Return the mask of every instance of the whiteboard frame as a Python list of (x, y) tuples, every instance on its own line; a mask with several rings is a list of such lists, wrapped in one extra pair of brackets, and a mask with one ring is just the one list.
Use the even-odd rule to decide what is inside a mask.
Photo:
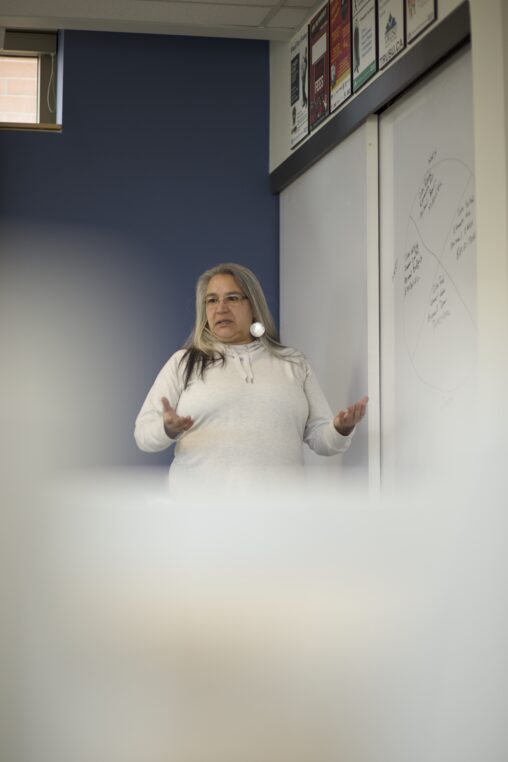
[(366, 123), (367, 139), (367, 341), (367, 363), (369, 406), (368, 425), (368, 472), (369, 494), (375, 502), (380, 495), (381, 481), (381, 414), (380, 383), (380, 262), (379, 211), (379, 121), (377, 116), (370, 116)]

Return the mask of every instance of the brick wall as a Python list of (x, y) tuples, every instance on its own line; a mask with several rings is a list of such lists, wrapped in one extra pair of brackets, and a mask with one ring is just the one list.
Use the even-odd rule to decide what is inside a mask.
[(37, 123), (37, 88), (38, 62), (37, 58), (31, 57), (27, 58), (0, 56), (0, 122)]

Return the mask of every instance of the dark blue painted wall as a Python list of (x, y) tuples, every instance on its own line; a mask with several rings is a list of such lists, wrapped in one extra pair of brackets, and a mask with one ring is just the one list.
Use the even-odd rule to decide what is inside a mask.
[[(259, 275), (276, 318), (278, 311), (278, 199), (270, 194), (268, 169), (269, 54), (266, 42), (143, 35), (65, 32), (63, 133), (58, 135), (21, 132), (0, 132), (0, 235), (3, 290), (9, 293), (14, 342), (26, 342), (48, 367), (52, 383), (37, 380), (38, 395), (57, 418), (55, 437), (71, 437), (76, 426), (84, 427), (80, 448), (68, 447), (69, 463), (128, 464), (168, 461), (168, 454), (152, 457), (137, 452), (132, 439), (133, 420), (158, 369), (186, 337), (192, 325), (195, 278), (205, 269), (221, 261), (237, 261), (250, 267)], [(73, 409), (72, 401), (58, 402), (74, 386), (84, 412)]]

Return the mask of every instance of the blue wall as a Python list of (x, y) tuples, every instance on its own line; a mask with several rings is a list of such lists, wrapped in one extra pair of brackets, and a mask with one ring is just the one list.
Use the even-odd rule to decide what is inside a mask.
[[(126, 464), (167, 462), (170, 455), (148, 456), (138, 452), (132, 439), (133, 420), (157, 371), (188, 334), (192, 325), (195, 278), (205, 269), (221, 261), (236, 261), (251, 267), (260, 277), (277, 320), (278, 316), (278, 199), (270, 194), (268, 169), (269, 51), (266, 42), (103, 33), (65, 32), (63, 134), (0, 132), (0, 227), (2, 292), (7, 298), (13, 343), (26, 345), (32, 361), (14, 356), (10, 363), (21, 362), (20, 375), (35, 373), (33, 386), (48, 412), (44, 423), (52, 428), (56, 441), (67, 441), (65, 461), (72, 464)], [(81, 428), (80, 446), (71, 444), (77, 427)]]

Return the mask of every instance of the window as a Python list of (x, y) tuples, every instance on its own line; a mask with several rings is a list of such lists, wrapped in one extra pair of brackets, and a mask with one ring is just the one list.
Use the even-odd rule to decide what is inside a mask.
[(38, 59), (34, 57), (20, 57), (2, 55), (0, 59), (0, 122), (31, 123), (37, 123), (39, 118), (38, 111)]
[(57, 126), (58, 119), (57, 76), (58, 57), (57, 50), (57, 34), (53, 32), (35, 32), (0, 30), (0, 126), (49, 128)]

